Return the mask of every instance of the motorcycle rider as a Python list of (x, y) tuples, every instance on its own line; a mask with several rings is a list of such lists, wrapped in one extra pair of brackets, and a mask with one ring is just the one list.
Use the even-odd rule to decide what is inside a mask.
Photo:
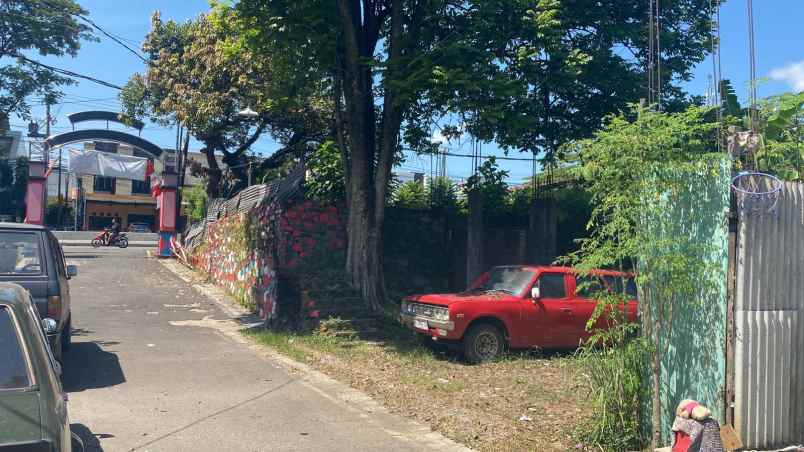
[(110, 232), (110, 236), (107, 243), (110, 245), (114, 244), (115, 241), (119, 235), (121, 231), (121, 221), (119, 216), (116, 213), (113, 219)]

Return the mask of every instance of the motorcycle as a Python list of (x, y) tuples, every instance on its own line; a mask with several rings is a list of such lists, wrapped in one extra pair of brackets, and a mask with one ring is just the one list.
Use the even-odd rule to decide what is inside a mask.
[(120, 248), (124, 248), (128, 247), (128, 239), (124, 232), (119, 233), (112, 243), (108, 242), (111, 236), (111, 229), (106, 229), (99, 233), (92, 241), (92, 246), (96, 248), (103, 246), (117, 246)]

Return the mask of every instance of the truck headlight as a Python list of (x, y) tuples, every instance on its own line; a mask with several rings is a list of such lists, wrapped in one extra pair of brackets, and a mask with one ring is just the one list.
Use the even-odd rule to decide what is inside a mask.
[(447, 308), (437, 308), (433, 310), (433, 316), (436, 320), (443, 321), (448, 321), (449, 319), (449, 309)]

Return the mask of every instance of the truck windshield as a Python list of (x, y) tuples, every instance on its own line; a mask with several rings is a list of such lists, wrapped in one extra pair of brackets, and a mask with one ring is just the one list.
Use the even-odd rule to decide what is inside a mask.
[(0, 275), (39, 275), (42, 273), (41, 259), (38, 236), (36, 233), (28, 232), (16, 232), (2, 231), (0, 234)]
[(28, 388), (31, 385), (28, 370), (27, 361), (24, 355), (19, 339), (18, 328), (10, 314), (10, 309), (6, 306), (0, 306), (0, 390)]
[(499, 291), (515, 295), (521, 294), (534, 277), (534, 272), (520, 267), (496, 267), (481, 277), (469, 287), (468, 292), (489, 291)]

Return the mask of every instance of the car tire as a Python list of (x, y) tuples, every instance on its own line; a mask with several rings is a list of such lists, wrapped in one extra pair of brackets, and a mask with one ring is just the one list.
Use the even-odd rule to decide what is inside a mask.
[(69, 351), (71, 347), (71, 317), (69, 317), (61, 333), (61, 347), (62, 351)]
[(474, 364), (491, 361), (498, 359), (504, 354), (507, 345), (504, 335), (500, 329), (493, 325), (489, 324), (481, 324), (471, 327), (464, 337), (463, 342), (463, 354), (467, 361)]

